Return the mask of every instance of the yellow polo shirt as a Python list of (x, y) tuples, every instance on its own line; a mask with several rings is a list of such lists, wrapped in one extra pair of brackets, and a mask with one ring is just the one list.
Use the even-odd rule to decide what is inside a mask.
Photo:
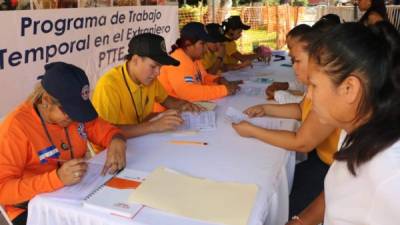
[(238, 52), (237, 46), (235, 41), (229, 41), (224, 43), (225, 47), (225, 51), (224, 64), (230, 64), (230, 65), (234, 64), (238, 64), (239, 62), (239, 60), (231, 56), (236, 52)]
[[(127, 71), (126, 63), (113, 68), (104, 74), (98, 81), (95, 88), (92, 99), (92, 102), (100, 117), (113, 124), (124, 125), (138, 124), (144, 121), (146, 117), (152, 113), (154, 102), (163, 103), (168, 96), (166, 91), (157, 79), (147, 86), (133, 82)], [(133, 103), (129, 92), (129, 88), (133, 98)], [(126, 80), (125, 84), (124, 75)]]
[[(335, 129), (325, 140), (316, 147), (316, 150), (317, 154), (322, 161), (328, 165), (331, 165), (333, 161), (333, 155), (337, 152), (337, 148), (340, 135), (340, 129)], [(312, 108), (312, 102), (310, 98), (305, 97), (303, 101), (302, 110), (302, 122), (306, 121), (305, 120), (308, 116)]]
[(212, 67), (217, 59), (217, 57), (216, 53), (212, 52), (208, 50), (207, 49), (201, 61), (205, 69), (208, 69)]

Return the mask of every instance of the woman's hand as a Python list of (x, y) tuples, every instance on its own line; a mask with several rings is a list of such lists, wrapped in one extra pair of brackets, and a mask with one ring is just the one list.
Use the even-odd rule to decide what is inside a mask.
[(241, 121), (241, 122), (236, 124), (232, 124), (232, 126), (240, 136), (245, 137), (253, 137), (254, 131), (255, 126), (250, 123), (246, 121)]
[(72, 185), (80, 182), (86, 172), (87, 168), (87, 164), (85, 160), (83, 159), (73, 159), (63, 163), (61, 167), (57, 169), (57, 174), (60, 179), (64, 185)]
[(106, 174), (108, 171), (111, 175), (112, 174), (124, 168), (126, 164), (126, 142), (124, 138), (117, 136), (112, 139), (112, 140), (108, 148), (107, 153), (107, 157), (102, 171), (102, 175)]
[(245, 110), (244, 113), (248, 115), (250, 118), (257, 117), (262, 117), (266, 115), (264, 108), (264, 105), (256, 105), (251, 107), (250, 107)]

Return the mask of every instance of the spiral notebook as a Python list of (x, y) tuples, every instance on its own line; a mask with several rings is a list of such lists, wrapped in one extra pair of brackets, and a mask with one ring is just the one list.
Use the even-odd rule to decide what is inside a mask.
[(141, 183), (145, 178), (147, 174), (141, 171), (134, 170), (125, 168), (105, 183), (97, 188), (86, 197), (83, 202), (83, 207), (88, 208), (99, 210), (107, 213), (120, 216), (129, 218), (133, 218), (140, 210), (143, 206), (139, 204), (129, 203), (128, 200), (129, 197)]

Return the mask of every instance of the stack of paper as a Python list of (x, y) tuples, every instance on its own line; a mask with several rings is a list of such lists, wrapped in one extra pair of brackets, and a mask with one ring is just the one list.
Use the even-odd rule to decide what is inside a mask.
[(98, 188), (86, 197), (83, 203), (83, 207), (99, 210), (104, 212), (129, 218), (132, 218), (143, 206), (139, 204), (136, 204), (128, 202), (128, 198), (131, 194), (142, 182), (147, 174), (143, 172), (129, 169), (126, 168), (118, 174), (112, 178), (106, 183)]
[(130, 196), (129, 201), (179, 215), (210, 222), (231, 225), (246, 225), (253, 207), (258, 188), (255, 184), (244, 184), (229, 182), (220, 182), (187, 176), (165, 168), (159, 168), (151, 173), (136, 191)]

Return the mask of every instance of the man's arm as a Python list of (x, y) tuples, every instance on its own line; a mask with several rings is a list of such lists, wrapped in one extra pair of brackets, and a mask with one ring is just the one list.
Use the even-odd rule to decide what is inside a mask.
[(133, 125), (115, 125), (121, 129), (125, 137), (129, 138), (134, 137), (142, 136), (147, 134), (167, 131), (174, 130), (184, 122), (179, 115), (178, 111), (174, 110), (168, 110), (164, 112), (159, 114), (148, 121), (145, 121), (139, 124)]
[(170, 109), (174, 109), (180, 111), (185, 111), (198, 112), (203, 110), (203, 108), (197, 105), (185, 100), (180, 99), (170, 96), (169, 96), (160, 104), (166, 108)]

